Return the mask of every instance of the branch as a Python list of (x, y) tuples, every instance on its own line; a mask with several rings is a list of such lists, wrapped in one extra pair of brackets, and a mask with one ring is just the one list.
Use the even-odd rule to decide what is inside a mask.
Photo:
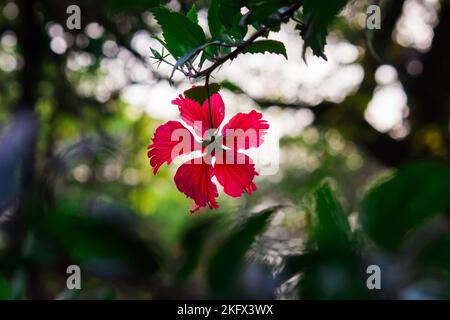
[[(192, 78), (199, 78), (204, 76), (207, 77), (215, 70), (227, 61), (236, 58), (238, 54), (248, 46), (252, 44), (255, 40), (270, 30), (270, 26), (266, 26), (256, 32), (248, 39), (240, 44), (236, 45), (236, 49), (224, 56), (220, 58), (210, 66), (206, 69), (202, 70), (202, 71), (186, 75)], [(293, 5), (281, 15), (280, 20), (283, 20), (289, 18), (300, 8), (301, 4), (300, 3)]]

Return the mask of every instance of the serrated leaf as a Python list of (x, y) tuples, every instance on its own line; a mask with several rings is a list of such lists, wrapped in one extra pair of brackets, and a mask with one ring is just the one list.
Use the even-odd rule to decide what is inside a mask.
[(187, 14), (188, 15), (186, 15), (189, 20), (196, 24), (198, 24), (198, 17), (197, 10), (195, 4), (193, 4), (191, 8)]
[(439, 162), (426, 161), (405, 166), (401, 168), (390, 177), (371, 189), (365, 196), (361, 204), (360, 213), (360, 219), (363, 228), (372, 239), (380, 246), (386, 249), (393, 250), (398, 250), (408, 234), (439, 214), (448, 212), (450, 205), (450, 165)]
[[(174, 46), (176, 42), (191, 50), (205, 44), (206, 42), (206, 37), (201, 27), (182, 14), (174, 12), (162, 7), (151, 10), (162, 29), (164, 39), (169, 48), (166, 49), (170, 50), (172, 46)], [(183, 54), (187, 54), (187, 50), (184, 50)]]
[(262, 40), (254, 42), (252, 44), (244, 48), (241, 52), (242, 54), (249, 53), (255, 54), (260, 53), (269, 53), (280, 54), (284, 56), (287, 60), (287, 56), (286, 49), (283, 43), (279, 41), (273, 40)]
[[(189, 98), (196, 101), (201, 105), (202, 105), (204, 101), (208, 98), (208, 88), (205, 86), (197, 86), (192, 88), (185, 91), (184, 90), (184, 95)], [(220, 85), (216, 83), (211, 83), (213, 84), (209, 84), (209, 92), (211, 96), (215, 93), (219, 92), (220, 88)]]
[(342, 10), (349, 0), (335, 0), (331, 1), (327, 0), (305, 0), (303, 6), (303, 25), (299, 25), (295, 28), (300, 29), (300, 33), (305, 42), (305, 45), (303, 51), (303, 58), (305, 58), (306, 47), (310, 47), (313, 51), (313, 54), (326, 60), (326, 57), (324, 53), (324, 49), (329, 26), (339, 12)]

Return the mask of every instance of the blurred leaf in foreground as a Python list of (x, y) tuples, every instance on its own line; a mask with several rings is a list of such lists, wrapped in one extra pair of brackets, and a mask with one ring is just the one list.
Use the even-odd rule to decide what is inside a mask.
[(214, 294), (219, 297), (231, 297), (238, 293), (242, 294), (242, 290), (236, 290), (239, 280), (238, 277), (244, 269), (245, 259), (245, 255), (248, 251), (258, 235), (262, 233), (267, 226), (269, 219), (273, 213), (277, 211), (279, 207), (272, 207), (261, 212), (251, 217), (244, 223), (236, 228), (225, 240), (219, 247), (213, 256), (210, 263), (208, 271), (208, 283), (209, 287)]
[(316, 208), (317, 220), (314, 229), (314, 239), (317, 243), (319, 250), (325, 251), (336, 252), (336, 250), (345, 251), (349, 250), (351, 247), (351, 231), (347, 216), (342, 207), (334, 195), (329, 183), (325, 181), (316, 192)]
[(207, 239), (219, 220), (219, 216), (207, 216), (207, 217), (189, 227), (185, 232), (181, 240), (181, 248), (184, 257), (181, 263), (181, 266), (178, 272), (177, 276), (180, 280), (184, 280), (188, 276), (194, 271), (199, 261), (204, 249)]
[(406, 236), (410, 232), (439, 214), (447, 212), (450, 207), (450, 166), (445, 163), (429, 161), (425, 161), (405, 166), (401, 168), (388, 179), (380, 183), (368, 192), (361, 203), (361, 221), (363, 228), (367, 233), (377, 244), (386, 249), (395, 250), (399, 248)]
[(72, 259), (94, 274), (106, 277), (115, 277), (126, 276), (140, 278), (147, 278), (159, 269), (159, 260), (154, 250), (134, 233), (118, 225), (112, 224), (105, 220), (96, 218), (62, 214), (54, 214), (43, 221), (42, 228), (46, 235), (52, 238), (59, 247)]

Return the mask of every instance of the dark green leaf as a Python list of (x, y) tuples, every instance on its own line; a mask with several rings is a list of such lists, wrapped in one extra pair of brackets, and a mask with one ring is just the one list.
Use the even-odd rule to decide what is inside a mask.
[(314, 253), (303, 253), (305, 254), (289, 256), (285, 258), (283, 271), (276, 277), (281, 283), (286, 281), (303, 270), (307, 267), (313, 265), (315, 257)]
[(197, 10), (195, 4), (193, 4), (191, 8), (187, 14), (188, 15), (186, 15), (189, 20), (196, 24), (198, 24), (198, 17)]
[[(205, 86), (196, 86), (184, 92), (184, 95), (189, 98), (196, 101), (201, 105), (202, 105), (204, 101), (208, 98), (208, 88)], [(220, 88), (220, 85), (216, 83), (211, 83), (213, 84), (209, 84), (209, 92), (211, 96), (215, 93), (219, 92)]]
[(285, 0), (269, 0), (271, 1), (263, 0), (250, 0), (248, 4), (250, 11), (249, 16), (247, 17), (245, 22), (248, 24), (257, 24), (269, 26), (271, 30), (275, 31), (279, 31), (279, 26), (281, 22), (281, 18), (279, 10), (283, 8), (286, 8), (287, 4)]
[(360, 211), (363, 228), (374, 241), (383, 248), (394, 250), (400, 246), (407, 234), (438, 214), (447, 212), (450, 207), (450, 166), (444, 163), (436, 162), (420, 162), (401, 168), (386, 181), (380, 183), (368, 192), (362, 202)]
[(193, 272), (197, 265), (205, 245), (206, 241), (212, 230), (216, 225), (218, 221), (218, 216), (209, 216), (194, 224), (187, 229), (182, 237), (181, 242), (181, 250), (183, 253), (184, 259), (183, 259), (177, 276), (180, 280), (184, 280), (192, 272)]
[(213, 39), (221, 39), (221, 34), (223, 29), (219, 19), (219, 11), (218, 0), (212, 0), (208, 12), (208, 24), (211, 35)]
[(255, 42), (248, 46), (243, 49), (242, 52), (243, 54), (248, 53), (256, 54), (257, 53), (271, 53), (280, 54), (284, 56), (287, 60), (287, 56), (286, 49), (283, 43), (279, 41), (273, 40), (261, 40)]
[(211, 290), (218, 296), (222, 296), (227, 295), (244, 263), (244, 256), (250, 248), (256, 237), (262, 233), (266, 227), (270, 217), (273, 213), (277, 211), (278, 207), (267, 209), (256, 215), (251, 217), (243, 224), (233, 231), (229, 237), (221, 244), (216, 252), (213, 256), (210, 263), (208, 273), (208, 283)]
[(303, 56), (304, 57), (307, 46), (312, 48), (314, 55), (324, 58), (326, 61), (326, 57), (324, 53), (324, 49), (328, 32), (328, 28), (338, 13), (342, 10), (349, 0), (336, 0), (332, 1), (326, 0), (305, 0), (303, 7), (303, 25), (298, 25), (297, 27), (300, 31), (300, 33), (305, 42)]
[(165, 41), (156, 36), (151, 36), (156, 40), (165, 48), (166, 48), (169, 53), (176, 59), (178, 59), (185, 54), (186, 49), (172, 37), (168, 34), (166, 34), (166, 36)]
[(316, 192), (316, 206), (317, 220), (314, 229), (314, 238), (317, 243), (319, 250), (334, 252), (338, 250), (345, 251), (351, 247), (351, 231), (348, 219), (343, 209), (335, 197), (328, 182), (324, 182)]
[[(419, 263), (437, 271), (441, 270), (447, 272), (450, 268), (450, 235), (446, 233), (437, 236), (433, 239), (427, 243), (427, 239), (431, 235), (428, 233), (426, 237), (422, 237), (422, 243), (426, 243), (426, 245), (420, 252), (418, 256), (418, 261)], [(440, 221), (441, 225), (446, 222)]]
[(229, 33), (233, 38), (235, 40), (232, 42), (241, 41), (245, 38), (245, 37), (247, 33), (248, 29), (246, 25), (242, 26), (240, 23), (242, 16), (240, 13), (234, 16), (233, 21), (232, 27)]
[(236, 84), (228, 80), (225, 80), (220, 83), (221, 88), (226, 89), (234, 93), (241, 94), (243, 93), (243, 90)]
[(4, 277), (0, 276), (0, 300), (6, 300), (11, 298), (11, 291), (9, 285), (7, 281)]
[(151, 10), (162, 29), (164, 39), (168, 46), (169, 51), (175, 41), (182, 45), (191, 50), (205, 44), (206, 38), (202, 29), (198, 24), (194, 23), (185, 16), (179, 13), (170, 11), (162, 7)]
[(235, 16), (239, 14), (242, 6), (241, 1), (237, 0), (218, 0), (218, 9), (219, 19), (222, 25), (224, 25), (226, 28), (231, 29), (233, 25), (233, 21)]

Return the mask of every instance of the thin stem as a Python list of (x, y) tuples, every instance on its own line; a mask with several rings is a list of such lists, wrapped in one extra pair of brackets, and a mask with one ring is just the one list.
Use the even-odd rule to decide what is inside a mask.
[(205, 85), (207, 90), (207, 96), (209, 112), (210, 122), (210, 126), (212, 130), (214, 127), (212, 113), (211, 103), (210, 96), (210, 92), (209, 81), (210, 75), (209, 73), (206, 77), (205, 81)]

